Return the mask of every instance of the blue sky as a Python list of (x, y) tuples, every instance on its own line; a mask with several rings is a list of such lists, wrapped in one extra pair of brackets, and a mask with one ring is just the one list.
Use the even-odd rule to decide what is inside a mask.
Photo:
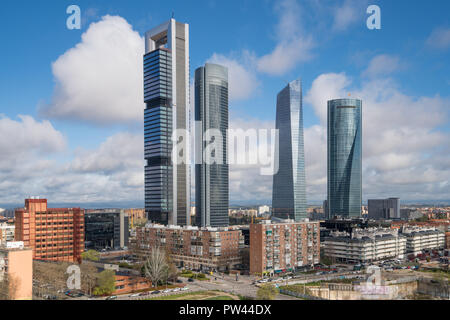
[[(143, 164), (141, 147), (142, 125), (137, 116), (124, 119), (124, 112), (103, 121), (89, 120), (83, 114), (66, 112), (71, 105), (62, 105), (56, 96), (58, 85), (71, 84), (88, 110), (95, 110), (99, 118), (107, 115), (108, 100), (96, 99), (95, 93), (108, 92), (113, 100), (115, 94), (102, 87), (102, 75), (95, 79), (98, 55), (117, 52), (106, 59), (110, 64), (105, 75), (109, 85), (115, 86), (110, 76), (121, 61), (113, 58), (134, 57), (127, 50), (140, 47), (138, 35), (170, 18), (173, 12), (176, 19), (190, 24), (191, 73), (208, 60), (228, 65), (233, 80), (230, 105), (231, 123), (268, 127), (274, 126), (276, 94), (290, 81), (299, 77), (303, 80), (305, 138), (307, 165), (308, 200), (323, 200), (326, 192), (326, 145), (323, 112), (328, 95), (344, 95), (351, 93), (363, 99), (363, 115), (367, 124), (364, 143), (364, 199), (371, 197), (398, 196), (410, 200), (449, 200), (449, 153), (450, 22), (446, 13), (450, 11), (450, 4), (447, 0), (423, 1), (366, 1), (346, 0), (342, 1), (294, 0), (272, 1), (80, 1), (3, 1), (0, 13), (0, 35), (2, 40), (0, 84), (0, 122), (1, 148), (5, 150), (0, 158), (0, 203), (15, 203), (29, 195), (47, 196), (59, 202), (142, 201)], [(123, 28), (125, 38), (128, 31), (131, 45), (103, 48), (94, 46), (75, 53), (65, 61), (69, 63), (79, 61), (75, 54), (90, 55), (93, 63), (71, 69), (60, 65), (59, 74), (51, 67), (71, 49), (83, 42), (82, 35), (88, 33), (92, 24), (99, 24), (97, 34), (92, 30), (91, 39), (95, 39), (110, 28)], [(233, 168), (230, 184), (231, 201), (257, 200), (270, 203), (271, 178), (256, 176), (257, 169)], [(66, 8), (72, 4), (78, 5), (82, 12), (82, 30), (67, 30), (66, 25)], [(366, 9), (371, 3), (381, 7), (381, 30), (369, 30), (366, 26)], [(130, 101), (129, 105), (123, 104), (123, 112), (139, 110), (138, 102)], [(123, 79), (136, 79), (138, 68), (125, 74)], [(124, 18), (104, 24), (106, 15)], [(18, 115), (30, 116), (30, 123), (26, 124)], [(22, 131), (18, 137), (8, 130)], [(125, 176), (134, 178), (124, 184)], [(117, 158), (109, 164), (109, 157)], [(141, 64), (136, 58), (131, 63)]]

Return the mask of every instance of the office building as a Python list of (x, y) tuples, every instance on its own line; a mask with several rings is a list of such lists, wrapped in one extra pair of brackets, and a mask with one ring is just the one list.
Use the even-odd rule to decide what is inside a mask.
[[(189, 25), (170, 19), (169, 21), (149, 31), (145, 35), (144, 76), (144, 91), (145, 113), (144, 122), (145, 158), (146, 162), (145, 171), (145, 208), (149, 221), (165, 224), (178, 225), (190, 225), (190, 190), (189, 147), (186, 137), (182, 138), (183, 133), (189, 130), (189, 106), (190, 102), (189, 93)], [(184, 163), (179, 159), (173, 159), (172, 154), (185, 159)], [(171, 142), (174, 133), (177, 143)]]
[(362, 194), (362, 101), (355, 99), (339, 99), (328, 101), (328, 109), (327, 158), (328, 166), (327, 170), (328, 180), (327, 188), (329, 217), (340, 216), (357, 217), (361, 217)]
[(368, 218), (377, 220), (384, 219), (401, 219), (400, 212), (400, 198), (390, 198), (388, 199), (368, 199)]
[(294, 271), (302, 267), (311, 266), (320, 262), (320, 226), (319, 222), (296, 222), (287, 220), (284, 222), (276, 223), (266, 219), (262, 223), (250, 225), (250, 274), (271, 274)]
[(240, 229), (234, 228), (211, 228), (213, 227), (202, 228), (190, 226), (168, 226), (149, 224), (145, 227), (137, 228), (136, 250), (141, 256), (145, 256), (149, 254), (152, 248), (159, 247), (163, 248), (169, 252), (174, 263), (179, 267), (197, 270), (210, 271), (214, 270), (219, 271), (232, 270), (240, 266), (242, 262), (241, 251), (244, 247), (244, 238)]
[(333, 263), (368, 263), (380, 260), (393, 259), (403, 259), (405, 254), (406, 246), (406, 238), (400, 234), (397, 229), (381, 228), (369, 228), (367, 229), (355, 229), (352, 233), (335, 231), (322, 241), (323, 244), (324, 256), (330, 258)]
[(228, 209), (229, 203), (229, 187), (228, 183), (229, 173), (227, 146), (228, 114), (228, 68), (219, 65), (207, 63), (195, 71), (195, 106), (196, 136), (196, 163), (195, 167), (196, 191), (196, 225), (202, 227), (224, 227), (229, 225)]
[(8, 243), (0, 245), (0, 300), (32, 300), (33, 273), (32, 254), (31, 248), (25, 248), (23, 242), (8, 242)]
[(24, 246), (33, 249), (33, 259), (40, 260), (74, 262), (81, 262), (81, 254), (84, 250), (84, 210), (79, 208), (47, 208), (47, 199), (25, 199), (25, 208), (16, 209), (15, 214), (16, 219), (15, 224), (15, 241), (24, 241)]
[(308, 218), (307, 211), (305, 174), (304, 140), (303, 127), (302, 90), (301, 80), (296, 80), (289, 83), (277, 96), (276, 127), (279, 131), (278, 147), (275, 148), (278, 152), (279, 171), (273, 176), (272, 207), (272, 216), (283, 219), (291, 219), (298, 221)]
[(90, 249), (99, 250), (107, 248), (120, 249), (128, 246), (129, 234), (129, 220), (125, 210), (117, 209), (105, 209), (101, 210), (86, 210), (85, 217), (85, 245), (86, 249)]

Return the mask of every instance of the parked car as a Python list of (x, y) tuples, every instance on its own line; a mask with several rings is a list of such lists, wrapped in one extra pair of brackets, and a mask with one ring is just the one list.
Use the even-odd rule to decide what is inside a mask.
[(158, 290), (154, 290), (156, 291), (152, 291), (151, 294), (159, 294), (162, 292)]
[(176, 288), (171, 291), (176, 292), (178, 292), (182, 290), (180, 288)]
[(188, 281), (189, 282), (194, 282), (194, 279), (193, 278), (189, 278)]
[(117, 298), (117, 296), (110, 296), (105, 299), (106, 300), (116, 300)]
[(142, 295), (140, 293), (136, 293), (129, 296), (132, 297), (138, 297)]
[(182, 283), (184, 282), (180, 279), (177, 279), (176, 282), (178, 283)]
[(188, 287), (184, 287), (180, 289), (182, 290), (180, 291), (186, 291), (190, 289)]

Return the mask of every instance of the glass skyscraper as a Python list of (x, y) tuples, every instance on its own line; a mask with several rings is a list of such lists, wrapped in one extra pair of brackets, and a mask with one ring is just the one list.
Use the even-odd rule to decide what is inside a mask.
[(328, 143), (327, 150), (328, 171), (327, 169), (328, 181), (327, 191), (328, 195), (328, 217), (339, 216), (358, 217), (361, 215), (362, 195), (362, 101), (357, 99), (337, 99), (328, 101)]
[(277, 142), (279, 147), (279, 171), (274, 175), (273, 180), (272, 211), (274, 217), (284, 219), (291, 219), (298, 221), (307, 218), (306, 186), (305, 169), (304, 144), (302, 99), (302, 91), (301, 80), (296, 80), (289, 83), (277, 96), (276, 127), (279, 131), (279, 141)]
[[(195, 105), (196, 137), (196, 225), (202, 227), (210, 226), (214, 227), (229, 226), (228, 208), (229, 202), (229, 168), (227, 158), (228, 103), (228, 72), (227, 68), (219, 65), (206, 63), (204, 67), (198, 68), (195, 73)], [(222, 140), (214, 141), (214, 146), (218, 149), (213, 151), (213, 158), (220, 157), (220, 163), (216, 163), (208, 164), (203, 157), (207, 144), (212, 141), (205, 136), (206, 131), (211, 129), (216, 130), (222, 135)]]
[[(190, 190), (189, 157), (188, 145), (177, 137), (177, 144), (172, 144), (172, 135), (175, 130), (189, 130), (189, 25), (180, 23), (172, 19), (167, 22), (147, 32), (145, 36), (144, 75), (144, 100), (146, 105), (144, 122), (145, 132), (145, 209), (149, 220), (158, 223), (176, 225), (190, 225)], [(185, 151), (187, 160), (185, 164), (175, 164), (171, 154), (183, 154)], [(173, 148), (177, 149), (172, 153)]]

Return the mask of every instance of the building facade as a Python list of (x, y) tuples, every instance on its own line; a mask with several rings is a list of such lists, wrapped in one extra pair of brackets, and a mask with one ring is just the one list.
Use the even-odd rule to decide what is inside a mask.
[(272, 208), (272, 215), (278, 218), (285, 219), (291, 219), (298, 221), (308, 218), (307, 212), (305, 167), (304, 146), (303, 121), (302, 94), (301, 80), (296, 80), (289, 83), (277, 96), (276, 129), (279, 130), (279, 138), (275, 150), (278, 150), (278, 155), (279, 171), (273, 175)]
[[(190, 191), (189, 146), (187, 139), (184, 135), (189, 129), (189, 100), (189, 25), (180, 23), (172, 19), (149, 31), (145, 35), (144, 76), (144, 101), (146, 105), (144, 119), (145, 161), (145, 208), (149, 221), (165, 224), (180, 225), (190, 225)], [(174, 136), (176, 143), (171, 140)], [(171, 155), (177, 155), (176, 159)]]
[[(196, 225), (200, 227), (224, 227), (229, 225), (228, 209), (229, 203), (229, 188), (228, 183), (229, 173), (227, 145), (228, 115), (228, 68), (219, 65), (206, 63), (204, 67), (198, 68), (195, 73), (195, 101), (196, 141), (196, 163), (195, 167), (196, 191)], [(210, 154), (207, 149), (211, 150)]]
[(125, 213), (128, 217), (129, 223), (129, 228), (133, 228), (137, 225), (143, 223), (143, 224), (147, 223), (147, 217), (145, 211), (145, 209), (136, 208), (132, 208), (130, 209), (125, 209)]
[(15, 226), (7, 223), (0, 223), (0, 245), (5, 243), (8, 242), (14, 241), (15, 230)]
[(324, 256), (332, 259), (333, 263), (339, 262), (344, 263), (368, 263), (380, 260), (397, 258), (403, 260), (406, 248), (406, 238), (399, 234), (398, 230), (382, 228), (369, 228), (367, 229), (354, 229), (351, 235), (346, 232), (332, 232), (331, 235), (323, 240), (323, 244)]
[(81, 254), (84, 250), (84, 210), (79, 208), (47, 208), (47, 199), (26, 199), (24, 208), (16, 209), (15, 214), (16, 219), (15, 224), (15, 240), (24, 242), (25, 247), (31, 248), (33, 252), (33, 259), (53, 261), (81, 262)]
[(368, 199), (368, 218), (377, 220), (382, 219), (401, 219), (400, 210), (400, 198), (389, 198), (387, 199)]
[(85, 217), (85, 248), (99, 250), (106, 248), (120, 249), (121, 248), (128, 247), (129, 233), (129, 222), (128, 217), (124, 210), (116, 209), (105, 209), (101, 210), (86, 210)]
[(328, 182), (327, 186), (328, 202), (328, 217), (341, 216), (357, 217), (361, 216), (362, 196), (362, 101), (357, 99), (339, 99), (328, 101), (328, 122), (327, 145), (327, 168)]
[[(32, 249), (24, 247), (23, 242), (10, 242), (0, 246), (0, 300), (32, 300), (33, 271), (32, 256)], [(4, 288), (2, 285), (2, 281), (5, 286)]]
[(299, 268), (307, 266), (311, 266), (320, 262), (320, 226), (319, 222), (295, 222), (271, 223), (268, 219), (261, 223), (250, 225), (250, 274), (269, 274), (293, 271)]
[(445, 249), (445, 232), (439, 230), (433, 227), (404, 226), (401, 230), (402, 235), (406, 236), (406, 253), (416, 255), (421, 254), (423, 250), (441, 249)]
[(204, 228), (192, 227), (168, 226), (149, 224), (145, 227), (141, 228), (137, 228), (136, 245), (136, 249), (142, 257), (148, 255), (152, 248), (161, 247), (169, 253), (174, 263), (180, 267), (206, 271), (216, 270), (220, 271), (231, 270), (238, 267), (242, 262), (241, 255), (241, 251), (244, 247), (244, 239), (241, 230), (230, 228)]

